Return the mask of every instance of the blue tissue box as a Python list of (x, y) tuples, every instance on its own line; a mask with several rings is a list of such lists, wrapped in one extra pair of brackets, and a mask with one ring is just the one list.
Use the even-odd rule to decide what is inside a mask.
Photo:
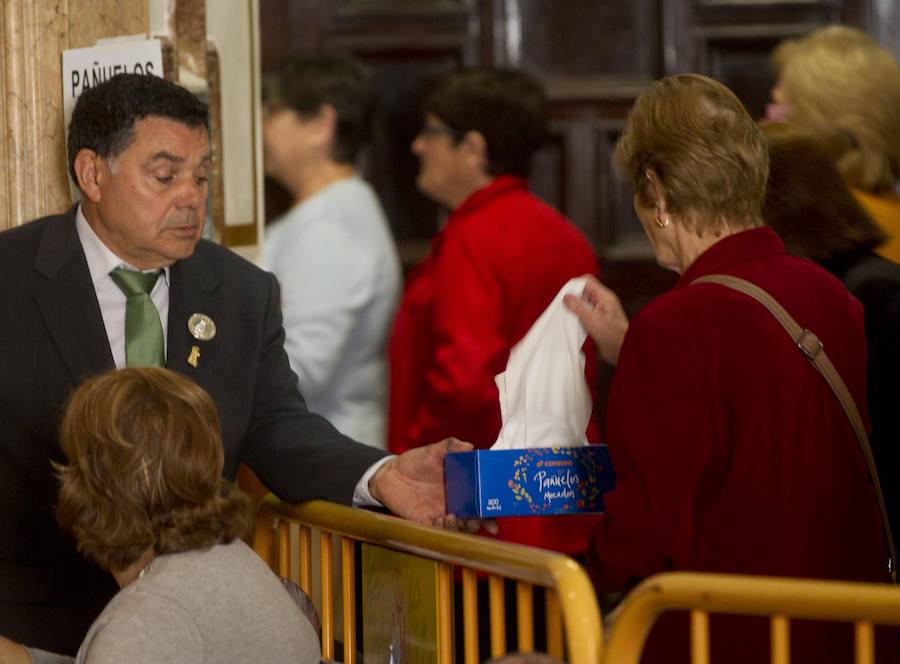
[(496, 517), (596, 513), (603, 512), (602, 495), (616, 484), (606, 445), (590, 445), (578, 447), (501, 450), (481, 450), (447, 454), (445, 461), (445, 478), (448, 513), (463, 517)]

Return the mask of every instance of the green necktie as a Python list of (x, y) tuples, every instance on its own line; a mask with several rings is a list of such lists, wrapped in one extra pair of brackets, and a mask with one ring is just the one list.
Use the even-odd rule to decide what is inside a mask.
[(144, 273), (117, 267), (110, 272), (110, 276), (126, 297), (125, 340), (126, 366), (165, 366), (164, 339), (159, 314), (149, 295), (162, 271)]

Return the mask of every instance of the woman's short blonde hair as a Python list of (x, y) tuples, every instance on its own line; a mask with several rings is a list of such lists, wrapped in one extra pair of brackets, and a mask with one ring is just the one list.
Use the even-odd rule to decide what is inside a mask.
[(790, 121), (815, 135), (849, 184), (875, 193), (892, 188), (900, 176), (900, 66), (892, 54), (864, 33), (850, 27), (835, 25), (817, 30), (802, 38), (782, 42), (773, 52), (771, 63), (790, 111)]
[(697, 74), (685, 74), (660, 79), (638, 97), (628, 117), (625, 130), (616, 147), (614, 156), (617, 166), (631, 177), (639, 200), (645, 207), (654, 204), (646, 174), (650, 168), (655, 172), (665, 193), (667, 207), (698, 233), (717, 232), (727, 223), (734, 227), (755, 227), (761, 225), (761, 210), (768, 170), (768, 156), (764, 138), (743, 105), (729, 89), (712, 79)]
[(86, 381), (72, 393), (62, 420), (60, 439), (67, 463), (56, 466), (61, 482), (56, 515), (61, 526), (73, 534), (80, 550), (106, 569), (125, 569), (149, 549), (158, 554), (174, 553), (228, 542), (247, 533), (252, 520), (248, 497), (222, 478), (223, 452), (217, 412), (212, 400), (201, 387), (174, 372), (158, 368), (130, 368), (103, 374)]

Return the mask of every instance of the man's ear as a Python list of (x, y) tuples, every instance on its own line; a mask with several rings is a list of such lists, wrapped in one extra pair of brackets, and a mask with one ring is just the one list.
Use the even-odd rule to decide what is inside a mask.
[(100, 202), (102, 186), (108, 167), (104, 159), (95, 152), (84, 147), (77, 154), (74, 161), (74, 168), (76, 179), (76, 184), (82, 192), (86, 199), (94, 203)]

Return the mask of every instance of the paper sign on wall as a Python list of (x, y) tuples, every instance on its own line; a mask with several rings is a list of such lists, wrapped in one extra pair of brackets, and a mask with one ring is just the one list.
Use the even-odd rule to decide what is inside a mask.
[(65, 123), (67, 129), (75, 101), (82, 92), (120, 73), (133, 73), (163, 76), (161, 48), (160, 40), (140, 37), (112, 40), (91, 47), (64, 51), (62, 68)]

